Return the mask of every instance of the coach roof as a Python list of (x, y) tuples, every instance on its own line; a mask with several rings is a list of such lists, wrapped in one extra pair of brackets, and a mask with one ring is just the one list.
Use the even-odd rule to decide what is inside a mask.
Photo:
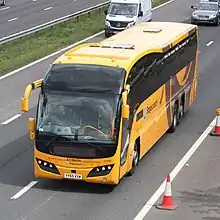
[(55, 63), (69, 64), (73, 63), (82, 64), (91, 64), (113, 66), (120, 66), (125, 68), (129, 64), (128, 60), (135, 59), (141, 55), (148, 52), (162, 52), (168, 50), (171, 46), (176, 44), (186, 37), (191, 33), (196, 30), (197, 27), (194, 25), (182, 23), (170, 22), (145, 22), (123, 31), (117, 34), (98, 43), (87, 44), (83, 44), (70, 50), (56, 60)]

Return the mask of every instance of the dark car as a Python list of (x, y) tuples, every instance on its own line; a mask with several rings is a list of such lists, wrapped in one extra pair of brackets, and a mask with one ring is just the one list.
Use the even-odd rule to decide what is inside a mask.
[(191, 18), (191, 23), (194, 24), (205, 23), (214, 24), (218, 26), (220, 22), (220, 19), (219, 6), (218, 2), (204, 1), (204, 0), (200, 2), (199, 5), (195, 6), (192, 5), (191, 8), (196, 10), (192, 13)]
[(1, 6), (5, 6), (6, 4), (6, 0), (0, 0), (0, 4)]

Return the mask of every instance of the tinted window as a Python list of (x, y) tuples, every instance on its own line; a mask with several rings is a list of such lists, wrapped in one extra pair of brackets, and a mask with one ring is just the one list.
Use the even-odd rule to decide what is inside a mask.
[(44, 88), (48, 89), (72, 91), (81, 90), (105, 92), (115, 93), (120, 94), (123, 86), (125, 71), (121, 69), (113, 67), (101, 66), (93, 65), (61, 64), (56, 64), (51, 67), (44, 81)]
[(165, 83), (170, 79), (170, 77), (174, 75), (182, 69), (194, 59), (196, 54), (197, 46), (197, 38), (195, 33), (189, 37), (181, 42), (171, 49), (164, 53), (157, 53), (149, 54), (142, 58), (134, 65), (129, 74), (128, 81), (131, 85), (131, 90), (129, 96), (129, 103), (131, 107), (132, 112), (138, 104), (141, 103), (148, 97), (152, 94)]

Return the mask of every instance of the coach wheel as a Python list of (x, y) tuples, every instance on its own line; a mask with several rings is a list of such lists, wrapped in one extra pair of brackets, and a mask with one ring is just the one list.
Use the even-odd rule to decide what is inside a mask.
[(138, 166), (139, 158), (138, 146), (136, 142), (135, 144), (133, 152), (132, 163), (132, 168), (129, 172), (128, 175), (131, 176), (133, 175), (135, 171), (137, 166)]
[(177, 124), (178, 126), (178, 117), (179, 119), (178, 106), (176, 102), (174, 106), (174, 110), (172, 124), (169, 130), (169, 133), (174, 133), (176, 130)]
[(184, 114), (184, 103), (182, 99), (179, 107), (179, 117), (178, 124), (180, 120), (183, 116)]

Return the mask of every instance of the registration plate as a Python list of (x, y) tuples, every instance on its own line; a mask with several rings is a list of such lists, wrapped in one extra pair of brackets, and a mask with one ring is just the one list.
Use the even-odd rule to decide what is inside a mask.
[(82, 180), (82, 175), (80, 174), (66, 173), (64, 174), (64, 178), (69, 179), (75, 179)]
[(200, 16), (200, 19), (203, 20), (208, 20), (208, 18), (206, 17)]

